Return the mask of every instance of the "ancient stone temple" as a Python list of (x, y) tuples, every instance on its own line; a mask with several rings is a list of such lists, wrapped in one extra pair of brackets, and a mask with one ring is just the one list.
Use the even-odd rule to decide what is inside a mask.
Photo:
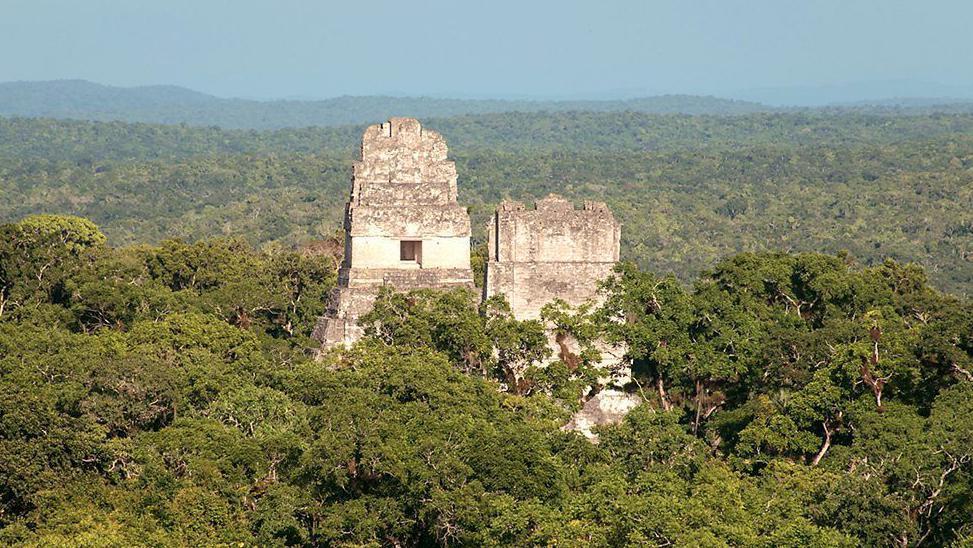
[(362, 139), (361, 160), (354, 163), (350, 197), (345, 214), (345, 254), (339, 273), (338, 286), (332, 293), (325, 316), (319, 320), (313, 335), (325, 346), (349, 345), (361, 337), (363, 330), (357, 324), (357, 318), (371, 309), (379, 287), (391, 286), (400, 291), (424, 288), (473, 287), (470, 259), (470, 222), (467, 210), (457, 203), (457, 175), (455, 164), (447, 159), (447, 146), (442, 136), (435, 132), (423, 129), (417, 119), (393, 118), (386, 123), (367, 127)]
[[(590, 302), (600, 304), (598, 283), (608, 277), (619, 258), (620, 240), (620, 224), (603, 202), (586, 201), (581, 209), (576, 209), (572, 203), (556, 195), (549, 195), (529, 209), (519, 202), (503, 202), (497, 209), (488, 227), (488, 258), (483, 296), (505, 295), (515, 317), (522, 320), (539, 318), (542, 307), (556, 298), (575, 306)], [(596, 341), (595, 346), (602, 358), (596, 367), (604, 372), (600, 382), (605, 387), (588, 400), (563, 429), (579, 431), (594, 442), (598, 439), (591, 429), (596, 426), (617, 423), (633, 408), (641, 403), (641, 398), (623, 388), (631, 379), (631, 370), (624, 348)], [(576, 340), (549, 332), (548, 342), (554, 358), (567, 362), (570, 354), (576, 355), (581, 351)]]
[(503, 202), (497, 209), (488, 229), (488, 258), (484, 288), (484, 298), (499, 294), (505, 294), (515, 317), (522, 320), (539, 318), (541, 307), (555, 299), (561, 299), (573, 306), (597, 299), (597, 283), (608, 276), (619, 259), (620, 225), (603, 202), (586, 201), (580, 211), (568, 200), (553, 194), (536, 202), (534, 209), (528, 209), (519, 202)]

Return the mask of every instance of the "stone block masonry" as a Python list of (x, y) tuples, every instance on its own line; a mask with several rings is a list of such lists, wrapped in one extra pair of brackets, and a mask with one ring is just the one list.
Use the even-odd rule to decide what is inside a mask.
[(326, 348), (355, 343), (364, 332), (357, 322), (358, 317), (371, 310), (378, 291), (382, 286), (391, 286), (400, 291), (426, 288), (473, 287), (472, 272), (470, 265), (470, 222), (467, 210), (457, 203), (457, 175), (455, 164), (447, 158), (447, 144), (439, 133), (423, 129), (417, 119), (393, 118), (386, 123), (371, 126), (364, 132), (361, 148), (361, 160), (354, 163), (350, 196), (346, 209), (344, 226), (346, 234), (344, 259), (339, 271), (338, 286), (330, 295), (326, 314), (319, 320), (313, 335)]
[(621, 226), (603, 202), (586, 201), (581, 209), (576, 209), (570, 201), (553, 194), (536, 202), (534, 209), (528, 209), (519, 202), (504, 202), (498, 207), (488, 228), (488, 260), (483, 294), (485, 298), (500, 294), (505, 295), (516, 319), (539, 319), (541, 307), (555, 299), (561, 299), (573, 306), (598, 299), (597, 283), (609, 276), (619, 257)]

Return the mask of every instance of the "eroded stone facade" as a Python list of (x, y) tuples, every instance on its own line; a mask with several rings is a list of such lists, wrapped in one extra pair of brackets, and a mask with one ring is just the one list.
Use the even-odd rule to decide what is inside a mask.
[(350, 345), (362, 336), (363, 330), (356, 320), (371, 309), (378, 291), (382, 286), (391, 286), (400, 291), (424, 288), (474, 287), (470, 265), (470, 222), (467, 210), (457, 203), (457, 175), (455, 164), (447, 158), (447, 144), (439, 133), (423, 129), (417, 119), (393, 118), (386, 123), (370, 126), (363, 135), (360, 161), (354, 162), (350, 197), (345, 214), (345, 253), (338, 277), (338, 286), (332, 293), (325, 316), (319, 320), (313, 335), (327, 347)]
[(582, 409), (575, 413), (567, 424), (561, 428), (566, 431), (577, 431), (594, 443), (598, 443), (598, 435), (592, 430), (597, 427), (619, 424), (629, 412), (643, 402), (643, 398), (639, 395), (612, 388), (608, 388), (596, 394), (583, 405)]
[(484, 298), (500, 294), (505, 295), (516, 319), (539, 319), (541, 307), (557, 298), (575, 306), (598, 299), (597, 283), (609, 276), (619, 258), (620, 226), (607, 206), (603, 202), (586, 201), (581, 209), (576, 209), (570, 201), (553, 194), (536, 202), (534, 209), (529, 209), (519, 202), (504, 202), (497, 208), (488, 230), (488, 258), (484, 288)]

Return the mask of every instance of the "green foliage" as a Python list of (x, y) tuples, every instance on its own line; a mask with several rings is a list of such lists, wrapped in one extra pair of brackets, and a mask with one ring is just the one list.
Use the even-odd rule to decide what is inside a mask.
[(390, 346), (421, 348), (430, 347), (444, 353), (465, 372), (485, 375), (505, 383), (516, 394), (527, 394), (538, 388), (545, 389), (550, 393), (558, 387), (541, 385), (529, 374), (550, 354), (544, 325), (537, 320), (519, 321), (513, 317), (509, 305), (503, 297), (492, 297), (477, 307), (476, 296), (465, 287), (448, 291), (420, 290), (407, 293), (397, 293), (384, 287), (379, 293), (372, 311), (360, 318), (360, 324), (364, 326), (366, 334)]
[(105, 243), (105, 237), (94, 224), (86, 219), (70, 216), (32, 215), (12, 225), (0, 225), (0, 320), (7, 314), (27, 313), (48, 303), (61, 304), (67, 299), (65, 281), (79, 263), (80, 257), (89, 250)]
[[(849, 258), (807, 254), (742, 254), (719, 263), (690, 287), (624, 263), (604, 285), (606, 304), (597, 310), (554, 303), (542, 312), (546, 326), (577, 341), (579, 369), (559, 359), (545, 369), (533, 365), (550, 356), (544, 322), (515, 320), (501, 297), (478, 304), (470, 290), (382, 293), (365, 321), (370, 336), (354, 347), (312, 360), (305, 335), (335, 277), (331, 257), (255, 252), (240, 240), (166, 241), (159, 247), (109, 248), (91, 225), (72, 219), (44, 218), (2, 228), (10, 234), (41, 234), (2, 256), (13, 287), (29, 296), (0, 322), (0, 542), (16, 545), (551, 545), (745, 545), (749, 546), (960, 545), (970, 536), (973, 459), (972, 305), (929, 288), (923, 272), (913, 265), (856, 266)], [(599, 337), (624, 345), (635, 364), (636, 388), (655, 395), (616, 426), (599, 428), (599, 445), (560, 429), (594, 375), (585, 374)], [(53, 259), (60, 289), (26, 285)]]
[[(495, 373), (498, 378), (502, 379), (516, 392), (527, 392), (540, 384), (530, 378), (530, 373), (538, 369), (537, 364), (547, 359), (550, 355), (545, 327), (542, 322), (535, 320), (518, 321), (513, 316), (509, 304), (501, 294), (490, 298), (480, 304), (480, 315), (484, 320), (483, 330), (491, 342), (495, 357)], [(541, 387), (551, 393), (555, 390), (553, 386)]]
[(463, 364), (464, 371), (485, 373), (490, 370), (492, 348), (477, 310), (475, 295), (465, 287), (443, 292), (432, 290), (421, 290), (408, 293), (396, 293), (386, 286), (380, 291), (373, 310), (360, 318), (360, 324), (364, 326), (366, 334), (374, 336), (388, 345), (394, 345), (435, 348), (451, 357), (455, 362)]

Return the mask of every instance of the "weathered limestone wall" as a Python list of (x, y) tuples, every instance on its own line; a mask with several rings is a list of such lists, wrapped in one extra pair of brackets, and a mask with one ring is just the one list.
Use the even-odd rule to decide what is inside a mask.
[[(469, 237), (455, 236), (428, 236), (404, 234), (400, 239), (386, 236), (361, 236), (352, 239), (351, 255), (356, 269), (372, 269), (376, 268), (389, 269), (470, 269), (470, 260)], [(401, 239), (414, 239), (422, 242), (422, 265), (400, 261), (400, 243)]]
[(598, 304), (597, 282), (606, 278), (611, 274), (615, 262), (507, 262), (499, 261), (487, 265), (486, 297), (501, 293), (505, 295), (517, 319), (539, 319), (541, 307), (556, 299), (561, 299), (575, 307), (590, 300)]
[(583, 406), (562, 429), (566, 431), (577, 431), (594, 443), (598, 443), (599, 439), (597, 434), (592, 431), (594, 427), (617, 424), (621, 422), (630, 411), (642, 403), (643, 399), (639, 394), (629, 393), (613, 388), (609, 388), (600, 392), (586, 402)]
[[(542, 306), (560, 298), (574, 307), (589, 302), (599, 305), (598, 283), (608, 277), (619, 259), (620, 225), (605, 204), (600, 202), (585, 202), (582, 209), (575, 209), (572, 203), (556, 195), (549, 195), (530, 209), (517, 202), (504, 202), (497, 209), (488, 229), (489, 254), (484, 289), (484, 299), (499, 294), (505, 295), (516, 319), (539, 319)], [(597, 340), (594, 345), (601, 355), (600, 363), (593, 364), (605, 374), (598, 382), (606, 387), (589, 400), (563, 429), (579, 431), (595, 443), (598, 437), (591, 430), (595, 426), (619, 422), (630, 410), (641, 403), (640, 397), (620, 389), (630, 382), (632, 373), (623, 348)], [(574, 338), (558, 339), (553, 332), (548, 332), (548, 343), (555, 359), (565, 359), (565, 354), (579, 355), (581, 349)]]
[(535, 209), (528, 209), (518, 202), (504, 202), (498, 208), (489, 226), (487, 275), (484, 287), (484, 298), (504, 293), (517, 319), (537, 319), (544, 305), (559, 298), (574, 306), (598, 300), (597, 283), (608, 276), (619, 258), (620, 238), (620, 225), (604, 203), (587, 201), (579, 211), (570, 202), (556, 195), (550, 195), (536, 203)]
[[(344, 261), (339, 271), (338, 287), (332, 293), (325, 316), (320, 319), (313, 335), (327, 347), (352, 344), (362, 336), (364, 330), (357, 324), (358, 317), (370, 311), (379, 288), (390, 285), (398, 290), (460, 286), (473, 287), (470, 259), (470, 222), (467, 210), (457, 203), (457, 175), (454, 162), (448, 160), (445, 140), (436, 132), (424, 130), (416, 119), (392, 118), (387, 123), (370, 126), (362, 135), (361, 160), (354, 163), (350, 196), (345, 215), (346, 240)], [(421, 242), (421, 252), (416, 260), (402, 260), (400, 253), (402, 241)]]

